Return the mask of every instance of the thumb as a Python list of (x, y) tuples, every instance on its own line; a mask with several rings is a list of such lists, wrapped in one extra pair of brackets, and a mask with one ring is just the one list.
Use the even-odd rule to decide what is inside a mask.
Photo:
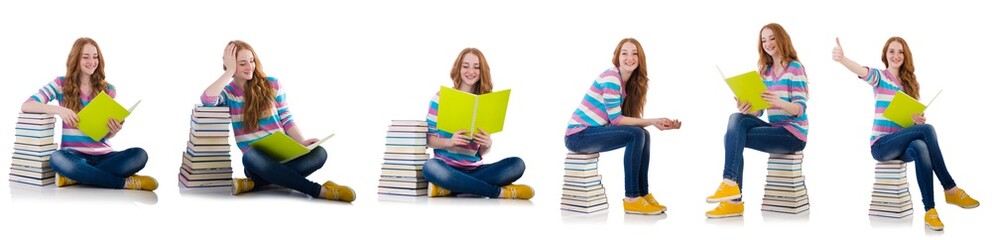
[(837, 47), (841, 47), (841, 44), (839, 40), (839, 37), (836, 37), (835, 39)]

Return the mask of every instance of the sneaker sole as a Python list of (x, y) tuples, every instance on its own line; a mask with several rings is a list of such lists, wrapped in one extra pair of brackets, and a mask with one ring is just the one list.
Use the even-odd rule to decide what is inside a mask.
[(709, 218), (722, 218), (735, 217), (739, 217), (743, 215), (743, 213), (739, 213), (729, 214), (718, 215), (714, 214), (706, 213), (706, 216)]
[(736, 199), (742, 198), (742, 194), (738, 194), (736, 195), (719, 198), (708, 198), (706, 199), (707, 203), (717, 203), (725, 201), (728, 201)]
[(928, 229), (935, 231), (942, 231), (943, 229), (943, 227), (935, 227), (928, 224), (924, 224), (926, 225)]
[(955, 205), (965, 209), (969, 209), (978, 207), (980, 204), (981, 203), (969, 206), (958, 205), (958, 204), (948, 202), (948, 204)]
[(625, 213), (629, 214), (648, 215), (659, 215), (665, 212), (666, 209), (662, 209), (662, 210), (654, 212), (641, 212), (625, 210), (624, 209)]

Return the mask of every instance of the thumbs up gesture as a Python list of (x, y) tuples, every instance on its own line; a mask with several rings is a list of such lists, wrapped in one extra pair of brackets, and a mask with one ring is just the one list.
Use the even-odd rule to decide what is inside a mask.
[(834, 61), (840, 62), (845, 58), (843, 50), (839, 40), (839, 38), (835, 38), (836, 42), (836, 45), (833, 50), (833, 55), (832, 57)]

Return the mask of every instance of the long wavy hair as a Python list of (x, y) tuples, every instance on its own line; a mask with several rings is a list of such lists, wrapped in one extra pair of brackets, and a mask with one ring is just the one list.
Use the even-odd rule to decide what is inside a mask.
[(249, 44), (243, 41), (235, 40), (228, 44), (235, 44), (235, 53), (245, 50), (251, 51), (254, 57), (255, 66), (252, 79), (245, 82), (244, 90), (245, 94), (242, 116), (242, 128), (247, 131), (253, 131), (259, 127), (259, 119), (270, 114), (273, 107), (273, 102), (275, 94), (274, 87), (267, 81), (267, 76), (263, 71), (262, 65), (259, 56)]
[(490, 71), (488, 63), (481, 51), (475, 48), (464, 48), (459, 54), (452, 67), (450, 74), (451, 79), (453, 82), (455, 89), (458, 89), (462, 84), (460, 71), (462, 66), (462, 62), (467, 54), (474, 54), (479, 58), (480, 68), (479, 80), (472, 89), (472, 94), (484, 94), (492, 92), (493, 84), (492, 86)]
[(761, 40), (761, 31), (767, 29), (771, 30), (776, 41), (776, 47), (781, 55), (782, 57), (782, 64), (786, 66), (793, 61), (799, 62), (799, 58), (789, 35), (781, 25), (776, 23), (770, 23), (765, 25), (759, 30), (759, 34), (757, 48), (759, 55), (758, 63), (760, 71), (764, 71), (775, 64), (772, 56), (765, 52)]
[(905, 93), (917, 99), (919, 98), (919, 86), (915, 74), (915, 67), (913, 61), (912, 54), (909, 47), (904, 39), (897, 36), (895, 36), (888, 39), (883, 47), (881, 58), (881, 60), (888, 69), (887, 52), (888, 46), (893, 42), (900, 42), (903, 46), (904, 59), (898, 73), (900, 82)]
[(635, 38), (625, 38), (618, 43), (615, 49), (612, 61), (613, 65), (618, 68), (620, 67), (620, 57), (622, 45), (628, 42), (632, 43), (637, 47), (638, 67), (632, 73), (624, 87), (627, 95), (621, 106), (622, 116), (641, 118), (643, 113), (643, 109), (646, 102), (646, 96), (648, 88), (648, 76), (646, 58), (645, 53), (640, 43)]
[(102, 91), (106, 91), (109, 84), (106, 82), (104, 68), (105, 64), (104, 57), (99, 46), (93, 39), (83, 37), (77, 39), (74, 43), (72, 47), (66, 63), (66, 73), (64, 77), (63, 92), (63, 97), (60, 103), (63, 107), (73, 110), (75, 112), (79, 112), (82, 108), (82, 102), (80, 98), (80, 86), (81, 82), (80, 78), (81, 74), (84, 74), (80, 68), (80, 64), (83, 48), (87, 45), (93, 45), (97, 50), (97, 58), (98, 62), (97, 67), (90, 77), (91, 92), (86, 95), (94, 96)]

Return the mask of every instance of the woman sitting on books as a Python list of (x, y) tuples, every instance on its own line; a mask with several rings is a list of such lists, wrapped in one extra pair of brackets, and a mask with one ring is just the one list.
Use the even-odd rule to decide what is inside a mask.
[(236, 195), (270, 184), (274, 184), (294, 189), (316, 198), (349, 202), (355, 200), (355, 193), (351, 188), (328, 181), (322, 185), (310, 181), (305, 178), (323, 166), (328, 156), (324, 148), (318, 146), (308, 153), (282, 164), (265, 153), (248, 145), (276, 132), (283, 132), (297, 142), (305, 146), (318, 142), (316, 138), (306, 139), (293, 119), (288, 107), (285, 94), (276, 78), (268, 76), (263, 72), (261, 62), (252, 47), (243, 41), (234, 40), (228, 44), (223, 54), (224, 68), (225, 72), (204, 91), (201, 99), (203, 106), (229, 106), (232, 124), (238, 148), (243, 152), (243, 163), (247, 178), (234, 179), (231, 193)]
[(875, 104), (876, 108), (872, 134), (870, 140), (872, 157), (878, 161), (900, 159), (904, 162), (915, 161), (917, 179), (925, 208), (925, 223), (932, 230), (943, 230), (943, 225), (935, 209), (933, 189), (933, 173), (937, 176), (944, 190), (946, 202), (964, 208), (973, 208), (979, 206), (979, 202), (972, 198), (963, 190), (958, 188), (948, 171), (940, 149), (934, 127), (926, 123), (926, 118), (921, 114), (912, 115), (914, 125), (905, 128), (882, 115), (896, 94), (901, 91), (914, 98), (919, 98), (919, 86), (915, 75), (912, 54), (904, 39), (897, 37), (890, 37), (884, 45), (881, 59), (887, 69), (878, 69), (865, 67), (845, 57), (838, 38), (836, 46), (833, 51), (833, 60), (838, 62), (873, 87), (875, 94)]
[[(116, 96), (116, 89), (105, 80), (103, 56), (97, 43), (89, 38), (80, 38), (75, 41), (68, 57), (65, 76), (57, 77), (23, 103), (21, 111), (31, 113), (43, 113), (59, 115), (63, 122), (61, 149), (54, 152), (50, 157), (51, 165), (56, 173), (56, 186), (61, 187), (79, 183), (107, 188), (142, 190), (153, 191), (159, 185), (153, 177), (134, 175), (144, 167), (148, 158), (146, 151), (141, 148), (130, 148), (123, 151), (113, 151), (108, 141), (122, 129), (123, 123), (112, 119), (107, 122), (108, 134), (97, 142), (77, 128), (80, 120), (76, 114), (89, 104), (99, 93), (104, 92), (112, 98)], [(46, 104), (54, 100), (59, 102), (58, 106)]]
[[(481, 129), (471, 137), (466, 135), (468, 129), (459, 130), (453, 133), (438, 129), (439, 92), (432, 98), (426, 118), (428, 125), (428, 146), (434, 149), (434, 156), (423, 165), (423, 174), (428, 182), (428, 197), (442, 197), (460, 193), (464, 193), (493, 198), (520, 199), (531, 199), (535, 192), (530, 186), (519, 184), (511, 184), (523, 175), (525, 168), (523, 160), (517, 157), (509, 157), (491, 164), (482, 164), (482, 156), (488, 153), (493, 144), (489, 134)], [(490, 93), (493, 87), (487, 62), (480, 50), (473, 48), (465, 48), (458, 56), (451, 69), (450, 76), (455, 89), (478, 95)]]
[[(807, 79), (803, 65), (799, 62), (798, 57), (788, 34), (781, 25), (773, 22), (762, 27), (759, 33), (757, 49), (759, 54), (758, 65), (760, 75), (764, 84), (768, 89), (762, 95), (762, 99), (771, 106), (766, 110), (751, 111), (752, 103), (737, 101), (738, 112), (731, 114), (724, 140), (725, 160), (723, 179), (715, 193), (705, 200), (710, 203), (720, 203), (716, 208), (705, 213), (707, 217), (716, 218), (742, 216), (745, 204), (741, 201), (741, 190), (743, 183), (743, 152), (745, 147), (764, 152), (778, 154), (791, 154), (805, 149), (808, 124), (806, 112), (807, 90)], [(767, 111), (768, 123), (758, 117)]]
[(625, 148), (624, 160), (625, 182), (625, 190), (624, 209), (625, 213), (655, 215), (664, 213), (668, 208), (658, 203), (648, 189), (648, 169), (650, 157), (650, 136), (645, 127), (652, 126), (660, 130), (680, 129), (681, 121), (665, 118), (642, 118), (648, 86), (648, 79), (645, 53), (639, 42), (631, 37), (620, 41), (616, 47), (612, 61), (614, 66), (599, 75), (585, 95), (569, 120), (564, 140), (569, 151), (580, 153), (593, 153)]

